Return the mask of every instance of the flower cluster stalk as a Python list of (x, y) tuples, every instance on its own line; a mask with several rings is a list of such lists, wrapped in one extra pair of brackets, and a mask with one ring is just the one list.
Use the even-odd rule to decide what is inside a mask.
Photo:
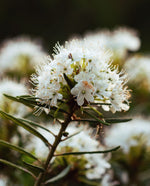
[(50, 162), (54, 155), (55, 151), (57, 147), (61, 141), (62, 136), (70, 122), (71, 122), (71, 118), (74, 112), (77, 108), (76, 102), (72, 101), (73, 102), (69, 103), (70, 111), (68, 115), (66, 115), (66, 117), (64, 121), (61, 126), (60, 130), (58, 134), (55, 138), (55, 140), (51, 148), (47, 158), (46, 162), (44, 166), (44, 170), (46, 170), (42, 173), (40, 173), (36, 181), (34, 186), (41, 186), (45, 176), (50, 165)]

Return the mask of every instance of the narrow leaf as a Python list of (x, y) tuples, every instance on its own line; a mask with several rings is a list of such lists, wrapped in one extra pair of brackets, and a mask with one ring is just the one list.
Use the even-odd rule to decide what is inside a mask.
[(78, 131), (80, 132), (77, 132), (61, 140), (62, 141), (64, 141), (80, 133), (82, 131)]
[(47, 139), (36, 130), (32, 127), (26, 123), (21, 121), (13, 116), (4, 112), (0, 110), (0, 114), (6, 118), (12, 121), (16, 124), (22, 127), (31, 133), (39, 138), (48, 146), (50, 146), (50, 145)]
[(117, 118), (106, 118), (105, 121), (109, 123), (116, 123), (127, 122), (133, 120), (130, 118), (123, 118), (125, 119)]
[(28, 169), (37, 173), (44, 172), (44, 169), (41, 167), (33, 165), (24, 161), (23, 162), (23, 163)]
[(63, 76), (64, 74), (64, 79), (65, 79), (67, 83), (71, 90), (74, 86), (74, 84), (68, 76), (64, 73)]
[(21, 121), (29, 124), (33, 126), (38, 127), (50, 133), (55, 136), (50, 130), (46, 128), (35, 122), (28, 120), (20, 118), (16, 118)]
[(29, 174), (35, 179), (36, 179), (36, 177), (33, 173), (26, 169), (20, 166), (5, 160), (1, 159), (0, 158), (0, 162), (10, 166), (18, 169)]
[(37, 102), (34, 102), (34, 105), (32, 100), (32, 102), (29, 100), (24, 99), (19, 97), (18, 95), (18, 97), (14, 97), (6, 94), (4, 94), (4, 96), (12, 100), (17, 102), (22, 103), (27, 106), (31, 108), (33, 108), (37, 105), (35, 103)]
[(94, 103), (90, 103), (90, 105), (94, 105), (98, 106), (99, 105), (112, 105), (109, 103), (101, 103), (97, 102), (97, 104), (95, 101)]
[[(40, 109), (40, 107), (47, 108), (49, 108), (49, 105), (43, 104), (39, 104), (41, 103), (35, 100), (39, 98), (37, 98), (30, 96), (30, 98), (26, 96), (19, 96), (15, 97), (5, 94), (3, 95), (10, 99), (17, 102), (21, 103), (31, 108), (35, 108), (37, 105)], [(60, 112), (68, 114), (68, 112), (60, 108), (59, 111)], [(51, 107), (52, 108), (50, 109), (55, 111), (59, 108), (55, 107)]]
[(78, 155), (89, 154), (93, 154), (106, 153), (118, 150), (120, 147), (121, 146), (118, 146), (112, 149), (101, 151), (90, 151), (76, 152), (71, 152), (59, 154), (54, 155), (56, 156), (61, 156), (74, 155)]
[(93, 107), (89, 105), (88, 105), (90, 109), (91, 109), (101, 117), (104, 115), (101, 113)]
[(26, 151), (22, 148), (15, 145), (13, 145), (5, 141), (1, 140), (0, 141), (0, 145), (10, 148), (21, 153), (22, 154), (26, 155), (36, 160), (38, 160), (38, 158), (37, 158), (30, 153)]
[(95, 119), (97, 121), (105, 125), (108, 125), (109, 127), (110, 123), (105, 122), (99, 119), (99, 118), (92, 114), (84, 110), (83, 111), (83, 112)]
[(61, 172), (59, 172), (61, 173), (56, 176), (46, 181), (45, 184), (51, 183), (59, 180), (66, 176), (69, 172), (71, 168), (71, 165), (69, 165)]

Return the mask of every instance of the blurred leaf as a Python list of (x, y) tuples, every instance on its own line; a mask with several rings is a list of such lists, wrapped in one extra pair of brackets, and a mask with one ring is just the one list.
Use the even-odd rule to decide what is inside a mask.
[(46, 181), (45, 184), (51, 183), (59, 180), (66, 176), (69, 172), (71, 168), (71, 165), (69, 165), (61, 172), (59, 172), (61, 173), (56, 176)]
[(111, 125), (111, 124), (103, 121), (99, 119), (99, 118), (92, 114), (84, 110), (83, 111), (83, 112), (95, 119), (97, 121), (101, 123), (101, 124), (108, 125), (108, 126)]
[(33, 173), (26, 169), (20, 166), (5, 160), (1, 159), (0, 158), (0, 162), (13, 167), (23, 171), (29, 174), (35, 179), (36, 179), (36, 177)]
[(11, 144), (5, 141), (1, 140), (0, 141), (0, 145), (2, 145), (10, 148), (21, 153), (22, 154), (26, 155), (36, 160), (38, 160), (38, 158), (37, 158), (28, 152), (26, 151), (22, 148)]
[(51, 146), (50, 145), (47, 139), (43, 136), (36, 130), (32, 127), (26, 123), (22, 121), (21, 121), (13, 116), (4, 112), (0, 110), (0, 114), (4, 117), (12, 121), (16, 124), (22, 127), (28, 131), (29, 132), (41, 139), (47, 146)]
[(78, 155), (89, 154), (93, 154), (106, 153), (118, 150), (120, 147), (121, 146), (118, 146), (112, 149), (101, 151), (90, 151), (76, 152), (71, 152), (59, 154), (53, 155), (56, 156), (60, 156), (73, 155)]
[(88, 180), (87, 178), (80, 177), (78, 178), (80, 182), (87, 184), (85, 185), (98, 186), (98, 182), (92, 180)]

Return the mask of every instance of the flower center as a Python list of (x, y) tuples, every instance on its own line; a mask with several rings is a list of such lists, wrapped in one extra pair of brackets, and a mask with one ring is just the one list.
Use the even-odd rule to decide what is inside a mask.
[(82, 90), (82, 94), (85, 94), (87, 92), (84, 90)]
[(89, 88), (87, 89), (92, 89), (94, 92), (94, 88), (93, 85), (92, 85), (87, 81), (82, 81), (84, 87)]

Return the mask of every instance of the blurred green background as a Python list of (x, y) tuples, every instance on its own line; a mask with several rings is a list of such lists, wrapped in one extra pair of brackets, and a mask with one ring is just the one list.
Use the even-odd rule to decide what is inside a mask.
[(148, 52), (150, 48), (150, 39), (149, 35), (150, 31), (150, 0), (29, 0), (0, 0), (0, 41), (16, 36), (21, 35), (28, 35), (34, 38), (42, 38), (44, 45), (48, 51), (52, 51), (52, 48), (57, 41), (61, 43), (69, 38), (72, 34), (82, 34), (89, 30), (94, 30), (100, 28), (113, 28), (119, 26), (128, 26), (136, 29), (139, 31), (142, 42), (142, 46), (141, 50)]

